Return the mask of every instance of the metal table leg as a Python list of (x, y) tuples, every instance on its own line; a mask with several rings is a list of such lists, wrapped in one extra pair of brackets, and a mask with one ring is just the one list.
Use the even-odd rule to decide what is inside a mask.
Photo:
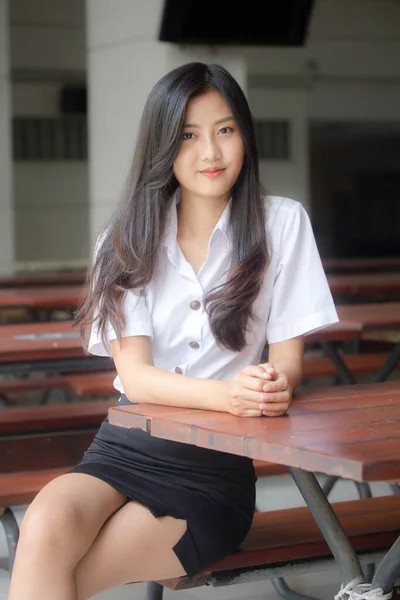
[(400, 343), (395, 346), (395, 347), (384, 364), (374, 376), (372, 379), (372, 382), (381, 382), (386, 381), (391, 374), (396, 368), (400, 360)]
[(389, 594), (393, 589), (395, 581), (400, 577), (400, 536), (382, 560), (377, 569), (372, 581), (371, 589), (375, 590), (376, 589), (381, 588), (384, 594)]
[(332, 490), (339, 478), (338, 476), (328, 476), (322, 486), (322, 489), (325, 495), (328, 496)]
[(160, 584), (156, 582), (148, 582), (147, 585), (146, 596), (146, 600), (162, 600), (164, 587)]
[(0, 522), (3, 526), (6, 537), (8, 552), (9, 572), (12, 572), (15, 559), (16, 550), (18, 542), (19, 536), (19, 527), (13, 512), (9, 507), (0, 510)]
[(300, 469), (289, 467), (289, 470), (297, 486), (308, 506), (321, 532), (330, 548), (343, 577), (343, 581), (347, 584), (355, 580), (359, 583), (363, 583), (364, 579), (363, 572), (357, 556), (350, 544), (342, 527), (327, 498), (313, 473), (304, 471)]
[(360, 562), (349, 542), (338, 519), (317, 480), (314, 474), (297, 468), (289, 467), (290, 472), (298, 488), (306, 502), (319, 528), (330, 548), (342, 575), (344, 582), (339, 593), (335, 596), (335, 600), (347, 599), (352, 600), (388, 600), (392, 597), (392, 593), (395, 582), (400, 576), (400, 536), (384, 557), (378, 567), (371, 583), (366, 583)]
[(326, 356), (330, 358), (336, 369), (339, 378), (342, 384), (348, 385), (352, 385), (356, 383), (356, 380), (352, 373), (349, 371), (343, 359), (337, 349), (335, 345), (331, 342), (324, 342), (321, 344), (323, 352)]

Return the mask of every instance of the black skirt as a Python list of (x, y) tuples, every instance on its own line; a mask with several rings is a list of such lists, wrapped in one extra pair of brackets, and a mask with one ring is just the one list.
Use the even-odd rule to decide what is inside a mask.
[[(107, 417), (100, 427), (92, 443), (79, 463), (69, 471), (89, 474), (106, 482), (130, 498), (146, 506), (155, 518), (168, 515), (187, 521), (187, 530), (173, 549), (187, 574), (193, 576), (206, 570), (218, 561), (237, 550), (250, 529), (255, 509), (255, 484), (257, 480), (251, 459), (181, 443), (156, 438), (139, 429), (127, 429), (110, 424)], [(118, 404), (123, 406), (131, 403), (123, 394)]]

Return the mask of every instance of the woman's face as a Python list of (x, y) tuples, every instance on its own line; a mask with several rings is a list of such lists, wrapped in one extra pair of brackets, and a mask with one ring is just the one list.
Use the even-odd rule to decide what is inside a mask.
[(183, 190), (197, 196), (216, 197), (224, 196), (228, 198), (242, 168), (244, 157), (244, 145), (237, 124), (234, 119), (230, 107), (218, 91), (210, 91), (193, 99), (188, 103), (182, 135), (182, 141), (179, 153), (174, 163), (173, 171)]

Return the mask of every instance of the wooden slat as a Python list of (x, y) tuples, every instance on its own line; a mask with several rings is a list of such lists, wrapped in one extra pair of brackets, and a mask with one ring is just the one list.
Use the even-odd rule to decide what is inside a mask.
[[(52, 376), (54, 377), (21, 379), (11, 380), (0, 380), (0, 394), (20, 393), (28, 391), (42, 390), (63, 389), (67, 388), (69, 385), (65, 377), (61, 376)], [(2, 415), (0, 413), (0, 432), (1, 430)]]
[[(72, 327), (72, 322), (64, 321), (66, 322), (54, 322), (5, 325), (0, 326), (0, 363), (7, 363), (15, 361), (47, 360), (51, 359), (72, 358), (84, 358), (86, 357), (80, 337), (77, 329)], [(68, 337), (53, 339), (25, 339), (24, 336), (29, 335), (56, 334), (65, 333), (68, 335), (72, 333), (77, 337)]]
[(345, 293), (353, 295), (380, 294), (390, 292), (400, 292), (400, 272), (387, 272), (383, 273), (363, 273), (341, 274), (329, 274), (327, 277), (332, 294), (341, 293)]
[(382, 400), (383, 396), (391, 396), (400, 393), (399, 381), (387, 381), (380, 383), (359, 383), (355, 385), (332, 386), (315, 389), (305, 389), (296, 393), (296, 400), (301, 400), (302, 404), (316, 400), (320, 400), (325, 401), (329, 399), (334, 400), (338, 403), (351, 401), (355, 400), (359, 403), (369, 397), (375, 398), (378, 396)]
[(82, 286), (78, 285), (67, 285), (65, 286), (46, 286), (34, 287), (6, 288), (0, 289), (0, 308), (15, 307), (23, 307), (49, 309), (60, 308), (69, 308), (77, 306), (83, 294)]
[(39, 491), (49, 482), (67, 472), (70, 467), (62, 467), (64, 468), (42, 470), (38, 471), (26, 471), (0, 474), (0, 507), (13, 506), (20, 504), (25, 504), (30, 503)]
[(341, 305), (337, 306), (337, 310), (339, 317), (341, 323), (356, 323), (361, 324), (364, 332), (370, 328), (400, 328), (400, 302), (387, 302), (385, 303), (377, 303), (359, 304)]
[(0, 473), (9, 473), (17, 471), (29, 471), (63, 467), (76, 464), (80, 461), (84, 453), (92, 442), (98, 428), (79, 430), (65, 432), (61, 431), (45, 434), (33, 434), (17, 436), (0, 436)]
[[(361, 354), (351, 354), (343, 356), (344, 361), (350, 372), (359, 374), (368, 373), (372, 373), (378, 371), (388, 358), (388, 354), (384, 353), (365, 353)], [(311, 357), (305, 357), (303, 365), (303, 379), (319, 377), (333, 376), (337, 374), (336, 368), (330, 359), (324, 356), (318, 357), (313, 356)]]
[(66, 378), (71, 389), (76, 395), (80, 396), (118, 394), (117, 390), (113, 386), (113, 382), (116, 376), (116, 371), (99, 372), (87, 373), (82, 373), (66, 375)]
[(30, 272), (18, 273), (11, 275), (0, 277), (0, 287), (25, 287), (29, 286), (68, 285), (80, 285), (85, 282), (86, 274), (86, 270), (72, 270), (68, 271), (47, 272)]
[(288, 473), (288, 470), (286, 466), (277, 464), (258, 460), (254, 460), (253, 462), (256, 475), (259, 478), (271, 476), (283, 475)]
[(400, 270), (400, 257), (374, 257), (356, 258), (326, 258), (322, 260), (325, 270), (328, 272), (366, 272), (387, 270), (398, 271)]
[(99, 426), (103, 420), (107, 415), (109, 408), (115, 404), (115, 400), (97, 400), (88, 402), (75, 402), (67, 404), (57, 404), (42, 406), (28, 406), (8, 408), (0, 412), (0, 434), (23, 433), (34, 431), (59, 430), (77, 427), (82, 428)]

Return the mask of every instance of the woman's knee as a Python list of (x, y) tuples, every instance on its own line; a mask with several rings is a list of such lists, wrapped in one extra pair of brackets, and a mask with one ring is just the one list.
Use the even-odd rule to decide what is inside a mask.
[(80, 560), (92, 543), (98, 532), (110, 515), (125, 502), (125, 498), (103, 482), (82, 478), (76, 479), (67, 475), (54, 480), (41, 490), (28, 508), (24, 517), (21, 528), (19, 544), (33, 545), (36, 552), (55, 552), (60, 559), (63, 557), (75, 563)]
[(59, 552), (63, 555), (68, 552), (68, 548), (77, 548), (77, 543), (82, 536), (85, 526), (80, 507), (72, 499), (63, 497), (65, 498), (54, 498), (54, 501), (43, 500), (39, 498), (35, 499), (28, 508), (23, 519), (21, 527), (19, 543), (30, 544), (34, 544), (36, 551), (45, 550), (53, 552)]

